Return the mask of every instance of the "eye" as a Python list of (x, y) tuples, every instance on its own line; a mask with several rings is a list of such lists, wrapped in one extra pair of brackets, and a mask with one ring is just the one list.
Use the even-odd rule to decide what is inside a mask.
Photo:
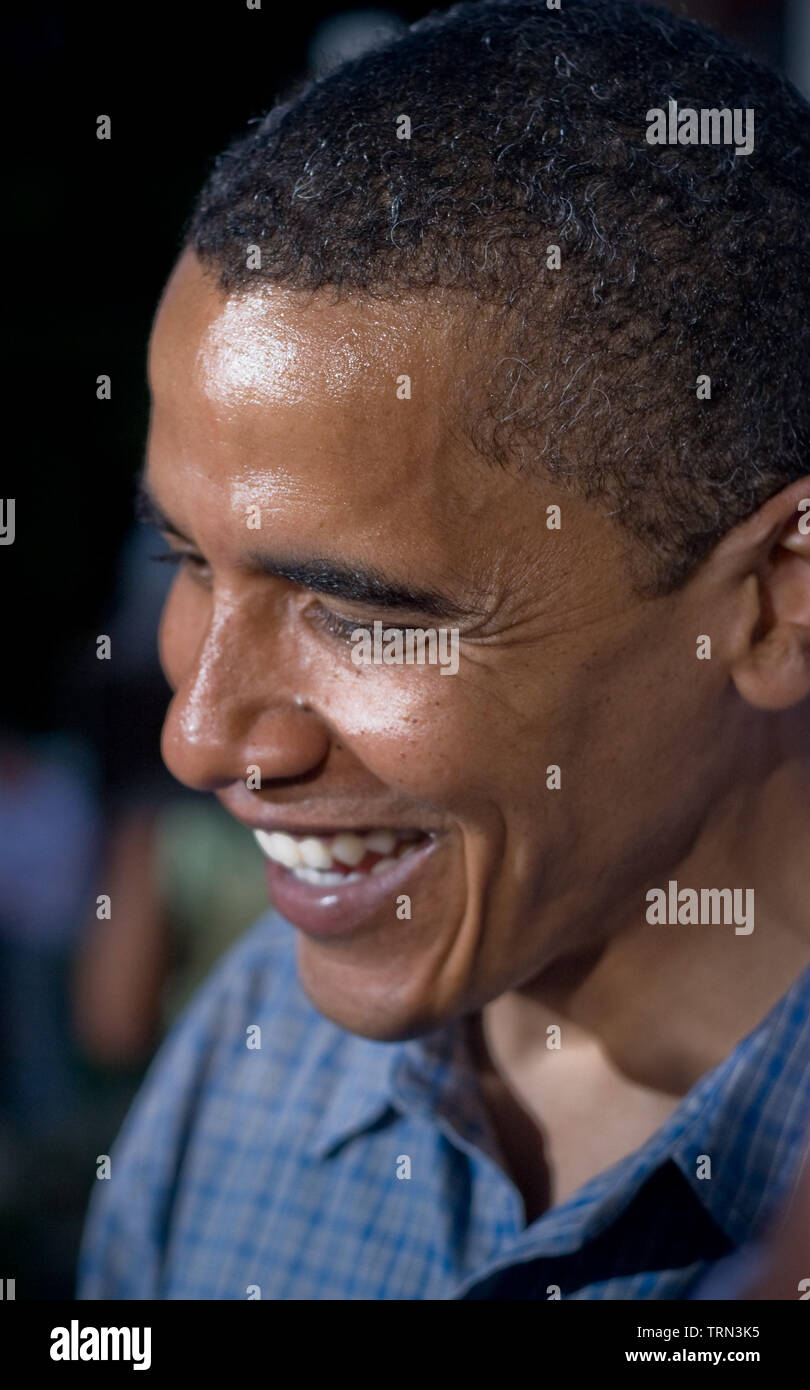
[(307, 612), (321, 628), (333, 636), (347, 643), (351, 641), (352, 633), (363, 624), (355, 619), (348, 619), (337, 614), (317, 602), (309, 606)]
[[(318, 601), (309, 606), (307, 610), (308, 615), (312, 617), (316, 624), (331, 635), (347, 643), (351, 643), (352, 634), (360, 628), (366, 628), (373, 630), (373, 619), (346, 618), (323, 606)], [(391, 623), (383, 620), (385, 628), (395, 628), (399, 631), (406, 631), (406, 625)]]
[(197, 578), (207, 578), (210, 572), (208, 564), (203, 557), (195, 552), (169, 548), (167, 550), (153, 554), (150, 558), (157, 562), (170, 564), (186, 569)]

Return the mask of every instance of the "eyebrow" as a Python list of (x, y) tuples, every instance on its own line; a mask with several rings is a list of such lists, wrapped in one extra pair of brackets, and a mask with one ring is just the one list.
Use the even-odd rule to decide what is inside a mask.
[[(284, 559), (253, 551), (247, 558), (249, 566), (270, 577), (279, 578), (321, 594), (390, 611), (400, 610), (417, 612), (436, 617), (449, 619), (483, 615), (484, 610), (459, 604), (448, 595), (432, 588), (416, 588), (392, 581), (375, 568), (342, 564), (321, 556)], [(140, 481), (135, 500), (135, 514), (138, 521), (171, 535), (195, 548), (194, 542), (175, 525), (159, 505), (145, 482)]]

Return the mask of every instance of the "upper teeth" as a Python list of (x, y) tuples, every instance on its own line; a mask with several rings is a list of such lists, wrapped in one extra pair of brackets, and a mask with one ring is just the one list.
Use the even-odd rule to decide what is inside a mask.
[(386, 857), (391, 855), (399, 842), (413, 840), (413, 832), (378, 829), (363, 835), (346, 831), (327, 837), (309, 836), (299, 839), (282, 832), (254, 831), (255, 837), (267, 857), (289, 869), (305, 869), (327, 871), (333, 868), (336, 862), (354, 869), (363, 860), (368, 851)]

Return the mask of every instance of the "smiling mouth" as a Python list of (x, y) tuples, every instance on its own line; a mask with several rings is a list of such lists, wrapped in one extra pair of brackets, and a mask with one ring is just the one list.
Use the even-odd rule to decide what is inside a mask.
[(427, 843), (432, 837), (424, 831), (377, 828), (366, 832), (342, 831), (327, 835), (296, 835), (285, 832), (254, 830), (255, 837), (265, 856), (273, 863), (287, 870), (294, 879), (315, 887), (336, 887), (382, 875)]

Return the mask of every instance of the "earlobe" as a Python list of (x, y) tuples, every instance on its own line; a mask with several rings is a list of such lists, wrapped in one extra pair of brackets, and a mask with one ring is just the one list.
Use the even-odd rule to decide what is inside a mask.
[(797, 705), (810, 695), (810, 633), (808, 629), (797, 624), (779, 623), (753, 644), (745, 658), (736, 665), (731, 674), (739, 693), (749, 704), (758, 709), (778, 711)]
[(800, 703), (810, 695), (810, 498), (802, 497), (792, 509), (782, 528), (776, 535), (759, 573), (759, 620), (752, 632), (747, 650), (730, 673), (741, 696), (754, 707), (765, 710), (783, 710)]

